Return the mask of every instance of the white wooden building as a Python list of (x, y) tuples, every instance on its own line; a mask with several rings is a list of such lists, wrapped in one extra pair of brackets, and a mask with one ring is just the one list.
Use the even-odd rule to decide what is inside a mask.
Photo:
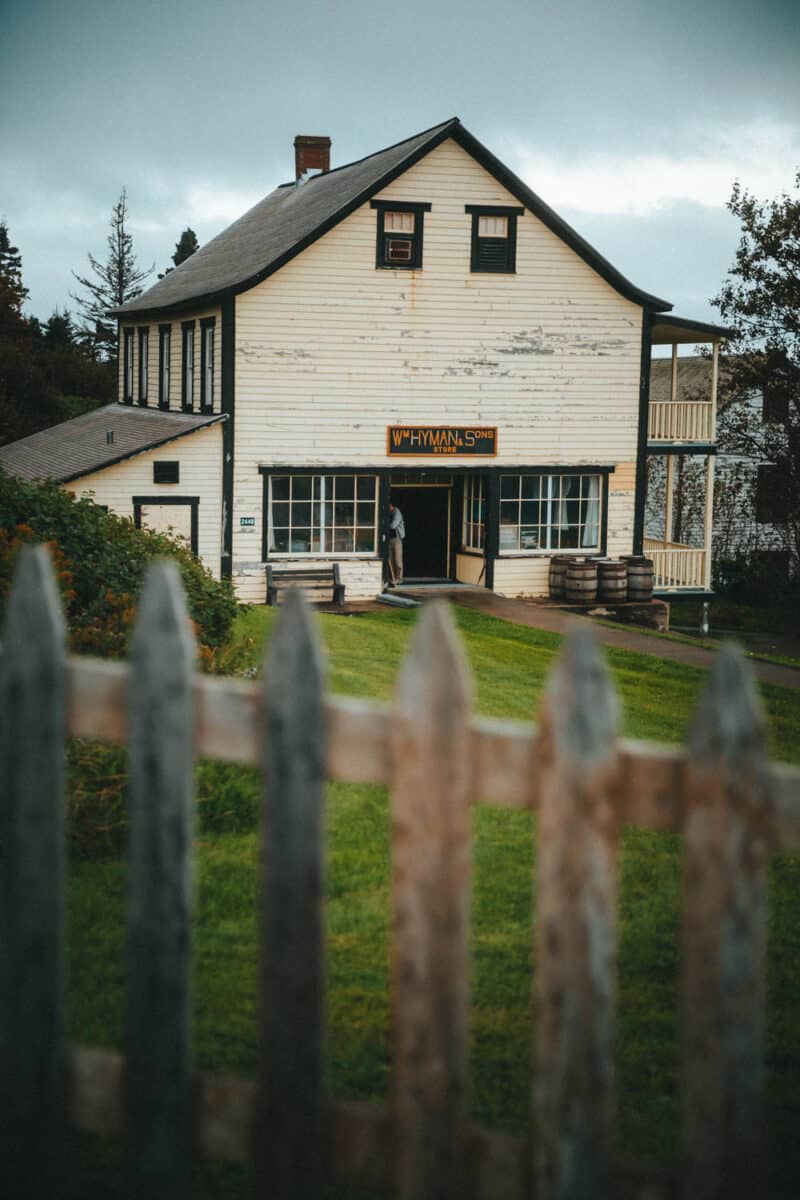
[[(130, 463), (112, 463), (79, 484), (116, 511), (131, 511), (133, 495), (150, 497), (140, 514), (156, 513), (155, 498), (188, 497), (196, 503), (196, 546), (213, 571), (232, 578), (242, 600), (263, 602), (266, 562), (289, 568), (336, 560), (349, 598), (375, 596), (385, 576), (389, 501), (405, 514), (405, 577), (464, 581), (516, 596), (545, 593), (549, 561), (554, 552), (611, 555), (643, 552), (647, 452), (694, 443), (713, 452), (713, 404), (662, 428), (648, 402), (652, 345), (689, 340), (718, 343), (725, 330), (668, 316), (671, 305), (628, 281), (454, 119), (352, 164), (329, 170), (329, 138), (296, 138), (296, 180), (281, 186), (189, 259), (117, 313), (120, 326), (119, 407), (150, 409), (175, 422), (188, 414), (221, 419), (170, 446), (180, 483), (145, 481)], [(709, 544), (699, 567), (670, 579), (670, 587), (709, 589)]]

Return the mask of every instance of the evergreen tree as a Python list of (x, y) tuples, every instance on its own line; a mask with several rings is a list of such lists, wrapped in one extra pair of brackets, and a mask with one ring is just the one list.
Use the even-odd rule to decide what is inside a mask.
[(26, 322), (22, 314), (22, 307), (28, 295), (28, 290), (23, 286), (21, 256), (16, 246), (11, 245), (7, 224), (4, 218), (0, 223), (0, 336), (15, 336), (25, 331)]
[[(768, 202), (761, 202), (736, 183), (727, 207), (741, 221), (741, 236), (735, 259), (719, 294), (712, 301), (733, 333), (727, 347), (731, 360), (721, 395), (723, 410), (720, 422), (720, 446), (726, 450), (770, 464), (771, 506), (787, 516), (785, 522), (774, 520), (783, 527), (783, 545), (797, 566), (800, 561), (800, 176), (798, 172), (793, 194), (785, 193)], [(763, 398), (763, 419), (753, 411), (753, 402)]]
[(169, 267), (162, 273), (157, 278), (162, 279), (199, 249), (199, 244), (195, 232), (188, 226), (183, 232), (176, 244), (172, 259), (175, 267)]
[(126, 191), (123, 187), (119, 200), (112, 211), (108, 241), (108, 256), (105, 262), (100, 262), (91, 253), (87, 254), (95, 278), (72, 274), (89, 295), (82, 297), (71, 294), (78, 304), (83, 340), (96, 358), (113, 361), (117, 355), (117, 338), (116, 325), (108, 316), (109, 311), (140, 295), (143, 281), (152, 273), (154, 266), (141, 270), (134, 254), (132, 237), (126, 228), (128, 212)]

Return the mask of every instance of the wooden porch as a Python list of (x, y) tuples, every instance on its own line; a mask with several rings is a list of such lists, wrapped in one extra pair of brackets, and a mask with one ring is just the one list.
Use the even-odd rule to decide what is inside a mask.
[(653, 561), (654, 579), (654, 592), (710, 591), (710, 549), (693, 547), (683, 544), (644, 537), (644, 554)]

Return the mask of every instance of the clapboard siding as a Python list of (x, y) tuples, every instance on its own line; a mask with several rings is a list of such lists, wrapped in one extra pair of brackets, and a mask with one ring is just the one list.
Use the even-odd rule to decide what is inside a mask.
[(201, 319), (214, 316), (215, 365), (213, 391), (213, 411), (221, 412), (221, 309), (211, 308), (170, 319), (166, 317), (159, 321), (126, 324), (121, 327), (118, 385), (119, 401), (123, 400), (124, 329), (132, 328), (134, 332), (133, 347), (134, 404), (138, 402), (139, 343), (137, 330), (146, 324), (149, 331), (148, 374), (148, 407), (159, 406), (159, 324), (171, 324), (169, 409), (180, 410), (182, 400), (181, 386), (182, 370), (182, 321), (195, 320), (194, 366), (195, 382), (194, 408), (198, 412), (200, 408), (201, 366)]
[[(236, 299), (236, 429), (234, 509), (257, 516), (260, 545), (262, 494), (258, 465), (430, 465), (431, 459), (385, 458), (387, 424), (482, 424), (499, 426), (497, 464), (631, 464), (636, 458), (642, 309), (619, 295), (529, 212), (518, 219), (516, 275), (470, 274), (471, 219), (464, 204), (516, 205), (517, 201), (455, 143), (447, 140), (385, 189), (380, 198), (432, 203), (424, 219), (423, 268), (415, 271), (375, 270), (376, 213), (365, 204), (274, 275)], [(632, 543), (633, 485), (610, 504), (609, 541)], [(240, 536), (234, 522), (233, 568), (251, 556), (252, 538)]]
[[(198, 497), (198, 554), (215, 577), (219, 578), (221, 546), (221, 505), (222, 433), (220, 424), (216, 424), (94, 473), (65, 484), (67, 490), (77, 495), (91, 494), (95, 502), (122, 516), (134, 518), (132, 496), (165, 497)], [(158, 461), (178, 461), (180, 465), (180, 482), (176, 484), (153, 484), (153, 463)]]
[[(382, 590), (382, 562), (376, 558), (340, 559), (340, 578), (345, 587), (345, 601), (372, 599)], [(264, 564), (259, 559), (241, 559), (237, 561), (233, 581), (238, 599), (246, 603), (264, 604), (266, 595), (266, 576)], [(299, 571), (309, 569), (309, 559), (281, 559), (279, 564), (281, 571), (294, 569)]]

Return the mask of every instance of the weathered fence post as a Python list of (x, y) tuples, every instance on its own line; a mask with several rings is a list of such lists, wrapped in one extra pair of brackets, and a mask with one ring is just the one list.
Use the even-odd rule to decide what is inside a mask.
[(729, 645), (720, 650), (697, 710), (689, 738), (685, 801), (683, 925), (683, 1071), (684, 1089), (683, 1183), (686, 1200), (728, 1200), (763, 1195), (763, 1084), (766, 906), (766, 870), (774, 839), (763, 713), (753, 680), (740, 651)]
[(468, 1037), (471, 827), (471, 745), (469, 733), (471, 686), (449, 609), (434, 604), (424, 609), (399, 677), (391, 729), (393, 854), (392, 877), (393, 915), (392, 945), (393, 1117), (395, 1194), (398, 1200), (461, 1200), (466, 1191), (464, 1145), (469, 1099)]
[(0, 1034), (2, 1046), (2, 1192), (11, 1200), (52, 1200), (62, 1194), (66, 1056), (63, 1016), (64, 756), (65, 725), (65, 626), (46, 548), (22, 548), (9, 598), (0, 664), (0, 740), (2, 824), (6, 961), (5, 965), (6, 1019)]
[(535, 1086), (537, 1200), (600, 1200), (609, 1193), (609, 1168), (614, 1112), (613, 1030), (616, 986), (616, 865), (618, 829), (615, 801), (617, 762), (618, 701), (592, 632), (588, 629), (571, 633), (549, 683), (542, 710), (539, 743), (541, 765), (537, 860), (536, 967), (538, 1046)]
[(126, 1082), (129, 1187), (132, 1195), (174, 1200), (187, 1194), (191, 1128), (190, 988), (190, 931), (192, 900), (193, 750), (192, 672), (195, 650), (180, 577), (174, 564), (160, 561), (148, 569), (132, 643), (129, 693), (130, 761), (130, 857), (127, 1046)]
[(270, 644), (264, 671), (264, 804), (262, 834), (263, 896), (262, 933), (261, 1098), (255, 1152), (259, 1173), (259, 1194), (272, 1200), (320, 1200), (327, 1175), (322, 1086), (322, 1048), (324, 1032), (324, 850), (322, 822), (325, 796), (326, 736), (323, 706), (324, 676), (321, 653), (309, 608), (298, 590), (288, 591)]

